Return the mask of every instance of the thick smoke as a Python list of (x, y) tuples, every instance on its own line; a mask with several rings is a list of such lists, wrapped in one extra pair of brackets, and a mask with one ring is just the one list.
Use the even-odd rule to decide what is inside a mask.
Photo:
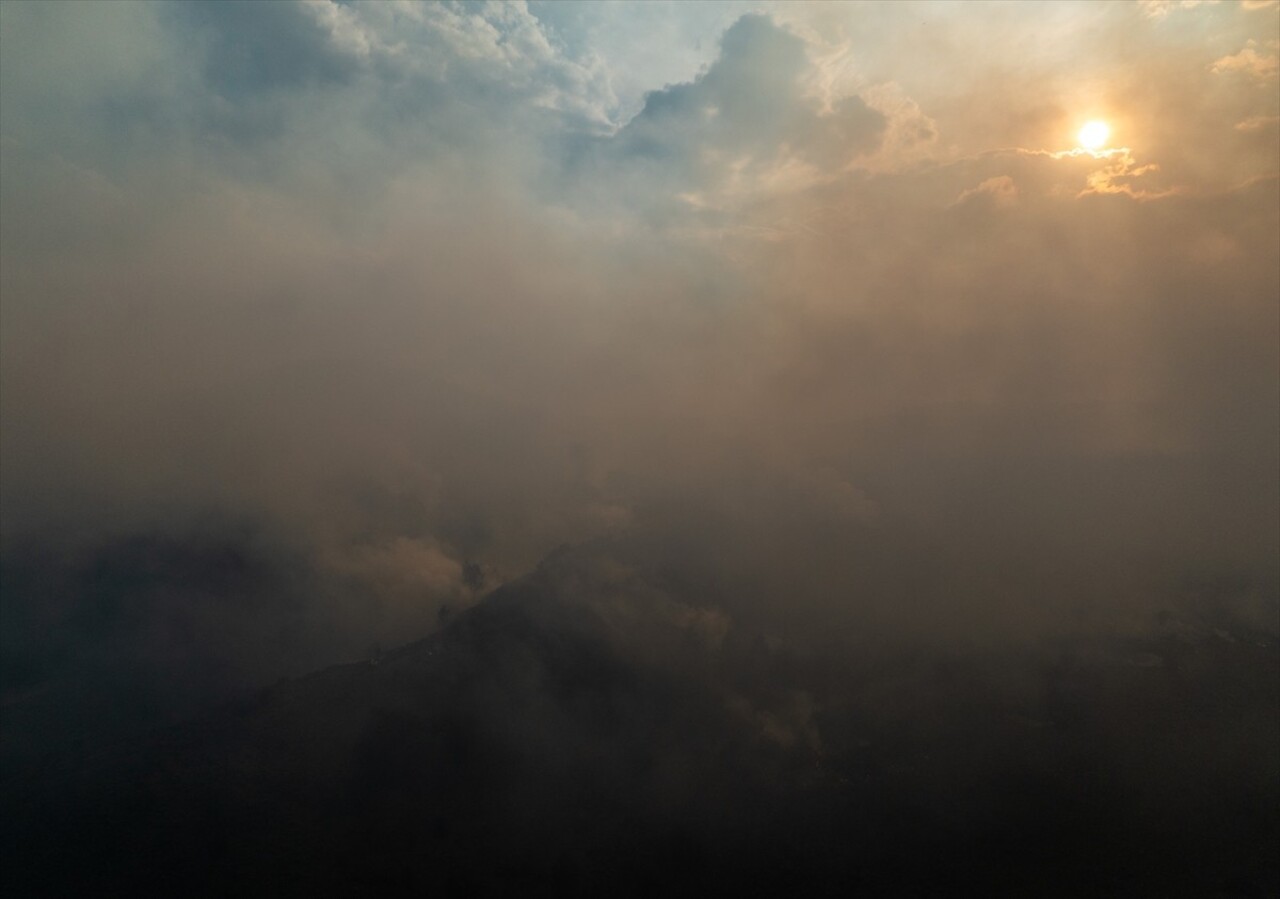
[[(873, 4), (21, 3), (0, 3), (0, 721), (1, 866), (25, 893), (675, 895), (743, 888), (791, 894), (1274, 894), (1280, 604), (1280, 243), (1274, 5)], [(1108, 119), (1118, 145), (1094, 152), (1072, 147), (1081, 119)]]
[[(1150, 142), (1104, 156), (1059, 151), (1062, 109), (1030, 109), (1034, 85), (1058, 84), (1049, 71), (999, 85), (1008, 97), (992, 108), (997, 73), (938, 51), (937, 64), (957, 66), (947, 90), (870, 38), (899, 20), (881, 8), (855, 34), (817, 10), (746, 16), (659, 64), (644, 97), (591, 47), (592, 28), (561, 7), (230, 4), (4, 6), (0, 174), (5, 692), (16, 715), (53, 723), (30, 711), (74, 695), (109, 721), (129, 700), (109, 684), (153, 684), (135, 718), (164, 717), (203, 698), (412, 640), (562, 546), (599, 542), (709, 615), (784, 638), (990, 644), (1067, 633), (1141, 633), (1194, 607), (1273, 633), (1277, 598), (1277, 297), (1274, 78), (1218, 69), (1135, 13), (1119, 23), (1170, 78), (1144, 80), (1129, 130)], [(974, 145), (981, 119), (996, 145)]]

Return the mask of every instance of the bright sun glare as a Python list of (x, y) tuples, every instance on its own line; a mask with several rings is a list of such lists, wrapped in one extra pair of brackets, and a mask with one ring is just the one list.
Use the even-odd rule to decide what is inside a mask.
[(1087, 149), (1096, 150), (1103, 146), (1109, 137), (1110, 129), (1104, 121), (1094, 120), (1086, 123), (1079, 131), (1077, 137), (1081, 146)]

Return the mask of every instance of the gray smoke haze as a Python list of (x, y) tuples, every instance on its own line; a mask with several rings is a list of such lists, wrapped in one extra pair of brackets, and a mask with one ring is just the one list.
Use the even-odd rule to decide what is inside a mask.
[[(1275, 634), (1280, 593), (1280, 364), (1275, 7), (769, 5), (7, 4), (0, 5), (0, 437), (7, 700), (17, 709), (93, 671), (149, 684), (172, 674), (211, 694), (408, 641), (565, 544), (600, 548), (689, 612), (785, 636), (991, 643), (1065, 632), (1144, 632), (1161, 612), (1196, 606)], [(1087, 117), (1111, 122), (1114, 148), (1075, 149), (1073, 133)]]

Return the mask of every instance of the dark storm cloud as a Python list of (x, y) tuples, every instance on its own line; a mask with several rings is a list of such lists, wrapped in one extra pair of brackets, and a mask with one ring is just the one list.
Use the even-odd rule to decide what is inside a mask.
[[(857, 96), (844, 97), (824, 108), (821, 98), (811, 93), (807, 81), (813, 70), (802, 39), (763, 16), (743, 16), (724, 33), (716, 60), (692, 82), (666, 86), (645, 96), (643, 108), (615, 134), (596, 142), (584, 158), (572, 157), (574, 175), (584, 172), (610, 186), (602, 188), (616, 197), (620, 186), (627, 204), (639, 210), (654, 207), (668, 225), (671, 217), (715, 207), (716, 194), (764, 178), (792, 163), (835, 172), (877, 145), (886, 119)], [(602, 190), (597, 182), (587, 189)]]
[(165, 12), (179, 19), (176, 27), (183, 32), (189, 22), (192, 43), (204, 49), (202, 72), (205, 84), (227, 100), (236, 101), (264, 92), (339, 85), (351, 81), (357, 70), (355, 59), (334, 45), (331, 32), (304, 4), (290, 2), (274, 3), (260, 10), (252, 2), (201, 2), (179, 5)]
[(779, 154), (790, 151), (827, 168), (838, 168), (874, 143), (882, 116), (868, 109), (859, 97), (847, 97), (824, 115), (816, 98), (805, 97), (801, 80), (809, 68), (803, 40), (761, 16), (745, 16), (724, 33), (718, 59), (693, 82), (670, 86), (647, 95), (643, 109), (610, 141), (614, 153), (651, 161), (665, 171), (689, 170), (679, 187), (700, 187), (745, 157), (766, 165), (776, 161)]

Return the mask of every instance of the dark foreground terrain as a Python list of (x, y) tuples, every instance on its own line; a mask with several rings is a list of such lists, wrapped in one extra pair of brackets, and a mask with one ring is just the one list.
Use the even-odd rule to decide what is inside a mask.
[(1067, 638), (1019, 648), (952, 651), (848, 645), (808, 651), (739, 632), (714, 613), (670, 601), (622, 572), (552, 558), (536, 574), (500, 589), (429, 638), (377, 658), (287, 682), (193, 722), (103, 745), (66, 747), (3, 777), (3, 867), (7, 895), (684, 895), (738, 892), (764, 895), (1275, 896), (1280, 890), (1276, 854), (1280, 799), (1280, 654), (1270, 636), (1169, 618), (1142, 638)]

